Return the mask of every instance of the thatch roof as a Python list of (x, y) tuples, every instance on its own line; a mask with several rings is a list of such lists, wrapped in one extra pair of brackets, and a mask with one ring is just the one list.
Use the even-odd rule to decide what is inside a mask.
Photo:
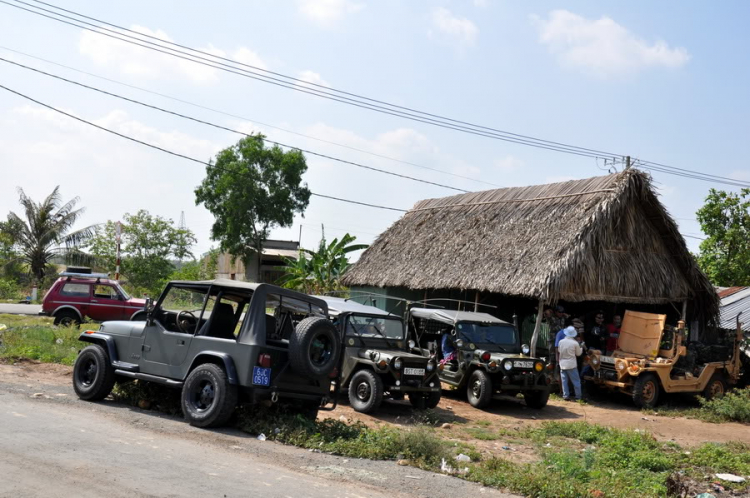
[(450, 289), (475, 290), (542, 299), (548, 302), (597, 300), (610, 302), (659, 304), (689, 300), (711, 318), (718, 314), (718, 299), (708, 279), (698, 268), (674, 222), (658, 199), (647, 174), (631, 168), (618, 174), (537, 186), (506, 188), (420, 201), (371, 245), (344, 277), (344, 284), (417, 289)]

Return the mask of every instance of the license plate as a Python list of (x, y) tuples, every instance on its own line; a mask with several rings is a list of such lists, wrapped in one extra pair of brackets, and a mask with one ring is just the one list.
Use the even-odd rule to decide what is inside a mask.
[(612, 357), (606, 356), (602, 356), (601, 355), (600, 360), (602, 363), (613, 364), (615, 363), (615, 359)]
[(404, 371), (404, 375), (423, 376), (425, 373), (425, 369), (415, 368), (405, 368)]
[(271, 368), (264, 368), (255, 366), (253, 369), (253, 378), (252, 383), (255, 385), (270, 386)]
[(514, 361), (513, 365), (517, 368), (533, 368), (535, 362), (531, 361)]

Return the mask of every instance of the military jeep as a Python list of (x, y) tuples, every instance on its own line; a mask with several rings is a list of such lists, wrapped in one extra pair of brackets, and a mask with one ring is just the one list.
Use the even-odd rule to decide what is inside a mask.
[[(424, 308), (411, 308), (408, 312), (409, 327), (422, 351), (429, 352), (439, 358), (438, 375), (443, 384), (466, 390), (467, 398), (471, 405), (478, 408), (483, 408), (489, 405), (493, 398), (503, 395), (515, 396), (521, 392), (528, 407), (543, 408), (547, 404), (550, 392), (546, 364), (542, 359), (529, 357), (529, 345), (521, 345), (518, 332), (513, 325), (486, 313)], [(442, 347), (444, 340), (450, 343), (455, 350), (455, 358), (450, 361)]]
[(409, 347), (414, 345), (413, 341), (407, 341), (403, 319), (373, 306), (368, 306), (346, 299), (331, 297), (320, 297), (327, 303), (330, 316), (344, 341), (341, 359), (340, 389), (347, 391), (350, 404), (357, 412), (369, 413), (377, 410), (384, 398), (402, 400), (406, 394), (413, 406), (418, 409), (435, 408), (442, 397), (435, 359), (408, 352)]
[(584, 376), (586, 390), (593, 394), (601, 390), (621, 392), (631, 396), (636, 407), (653, 407), (657, 405), (663, 392), (672, 393), (698, 394), (710, 399), (723, 395), (729, 387), (737, 384), (742, 374), (742, 351), (743, 333), (738, 319), (736, 333), (723, 344), (719, 343), (710, 345), (697, 342), (686, 344), (686, 331), (684, 322), (680, 321), (676, 328), (666, 324), (666, 315), (630, 311), (626, 311), (623, 319), (617, 349), (610, 357), (597, 350), (589, 351), (587, 362), (591, 369), (589, 374)]
[(74, 366), (73, 382), (76, 393), (83, 400), (102, 400), (112, 391), (115, 382), (134, 380), (154, 382), (181, 389), (181, 405), (185, 418), (193, 425), (201, 427), (219, 426), (227, 422), (239, 402), (287, 401), (312, 418), (318, 410), (336, 399), (331, 380), (336, 378), (341, 346), (339, 335), (327, 317), (328, 311), (325, 301), (272, 285), (239, 282), (231, 280), (177, 281), (169, 283), (155, 305), (148, 304), (146, 321), (108, 321), (95, 330), (84, 331), (78, 339), (92, 344), (80, 352)]

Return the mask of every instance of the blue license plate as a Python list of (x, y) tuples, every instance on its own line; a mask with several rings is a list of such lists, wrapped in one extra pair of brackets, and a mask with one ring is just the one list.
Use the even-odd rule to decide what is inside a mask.
[(271, 368), (264, 368), (255, 366), (253, 369), (253, 378), (252, 383), (255, 385), (270, 386)]

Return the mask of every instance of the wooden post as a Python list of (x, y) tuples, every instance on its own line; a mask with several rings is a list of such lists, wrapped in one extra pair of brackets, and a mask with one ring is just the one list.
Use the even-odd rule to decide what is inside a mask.
[(531, 349), (530, 353), (532, 357), (536, 357), (536, 348), (541, 325), (542, 318), (544, 311), (544, 301), (540, 298), (538, 305), (537, 315), (534, 329), (531, 340), (530, 349)]
[(682, 310), (681, 319), (687, 323), (687, 319), (686, 315), (687, 309), (687, 300), (684, 300), (682, 304)]
[(474, 312), (478, 312), (479, 298), (479, 291), (476, 291), (475, 298)]

